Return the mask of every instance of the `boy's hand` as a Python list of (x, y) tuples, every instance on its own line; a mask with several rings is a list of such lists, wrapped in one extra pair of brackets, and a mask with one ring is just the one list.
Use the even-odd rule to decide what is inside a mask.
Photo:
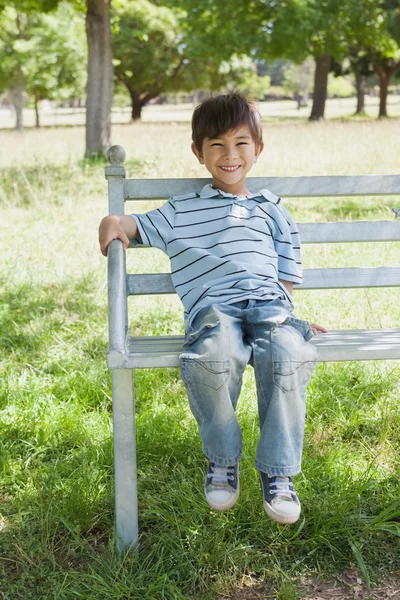
[(312, 331), (313, 334), (316, 335), (320, 332), (323, 333), (328, 333), (328, 329), (325, 328), (317, 324), (310, 324)]
[(137, 226), (133, 218), (126, 215), (111, 215), (103, 218), (99, 227), (99, 239), (100, 249), (103, 255), (107, 257), (108, 246), (112, 240), (117, 239), (121, 240), (123, 244), (124, 250), (126, 250), (130, 243), (130, 239), (135, 238), (137, 234)]

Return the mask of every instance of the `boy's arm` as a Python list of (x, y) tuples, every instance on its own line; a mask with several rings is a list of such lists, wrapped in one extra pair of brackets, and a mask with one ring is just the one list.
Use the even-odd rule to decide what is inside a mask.
[[(324, 327), (317, 324), (311, 324), (310, 322), (310, 326), (314, 335), (315, 335), (320, 332), (323, 333), (328, 333), (328, 329)], [(293, 291), (293, 282), (289, 281), (280, 280), (280, 281), (284, 286), (286, 288), (290, 295), (292, 295)]]
[(279, 280), (281, 284), (285, 287), (288, 292), (291, 297), (293, 293), (293, 283), (292, 281), (280, 280)]
[(134, 219), (127, 215), (110, 215), (103, 218), (99, 227), (99, 239), (100, 249), (103, 255), (107, 257), (107, 252), (108, 246), (112, 240), (117, 239), (121, 240), (125, 249), (128, 248), (131, 239), (138, 237), (138, 230), (137, 225)]

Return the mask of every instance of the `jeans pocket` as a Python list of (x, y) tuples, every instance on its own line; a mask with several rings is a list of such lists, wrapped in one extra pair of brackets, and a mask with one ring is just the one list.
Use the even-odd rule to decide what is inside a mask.
[(183, 349), (189, 347), (195, 343), (199, 339), (210, 332), (210, 330), (215, 328), (220, 324), (219, 319), (214, 321), (206, 324), (202, 326), (198, 329), (187, 333), (183, 347)]
[(273, 369), (273, 378), (276, 385), (284, 392), (292, 392), (298, 390), (302, 393), (304, 392), (307, 386), (315, 367), (316, 363), (315, 361), (298, 362), (285, 361), (283, 362), (274, 362)]
[(180, 366), (182, 378), (185, 384), (192, 386), (206, 386), (217, 391), (222, 388), (228, 379), (230, 374), (230, 361), (228, 360), (219, 361), (211, 360), (203, 360), (181, 356)]
[(290, 316), (283, 324), (291, 326), (299, 332), (307, 342), (313, 337), (313, 333), (310, 325), (307, 321), (295, 318), (296, 317)]
[(313, 371), (316, 365), (317, 351), (315, 347), (307, 341), (309, 324), (306, 322), (293, 319), (296, 323), (292, 323), (292, 318), (283, 324), (274, 328), (271, 332), (271, 340), (273, 364), (273, 380), (280, 389), (285, 392), (291, 392), (299, 389), (302, 394), (304, 392), (311, 377)]

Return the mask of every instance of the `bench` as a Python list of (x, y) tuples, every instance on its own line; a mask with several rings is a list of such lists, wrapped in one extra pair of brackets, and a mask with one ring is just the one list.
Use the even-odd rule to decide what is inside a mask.
[[(112, 372), (112, 386), (115, 476), (116, 529), (117, 545), (121, 551), (135, 544), (138, 534), (138, 518), (134, 402), (132, 369), (178, 367), (184, 336), (132, 337), (128, 335), (127, 297), (131, 295), (174, 294), (170, 274), (127, 274), (125, 256), (121, 241), (115, 240), (109, 245), (108, 257), (109, 348), (108, 353), (108, 366)], [(251, 192), (266, 187), (282, 198), (329, 197), (400, 195), (400, 175), (364, 176), (344, 176), (248, 178), (248, 187)], [(158, 200), (192, 191), (199, 192), (209, 179), (126, 179), (124, 166), (125, 152), (121, 146), (111, 146), (108, 155), (111, 166), (105, 167), (105, 175), (108, 182), (109, 214), (124, 214), (125, 200)], [(312, 343), (318, 348), (318, 361), (347, 361), (400, 359), (400, 329), (376, 329), (350, 330), (332, 331), (313, 338)], [(302, 244), (393, 241), (400, 240), (400, 221), (309, 223), (298, 223)], [(400, 286), (400, 266), (371, 268), (322, 268), (305, 269), (303, 283), (297, 289), (363, 288)], [(395, 216), (399, 216), (400, 209), (393, 209)]]

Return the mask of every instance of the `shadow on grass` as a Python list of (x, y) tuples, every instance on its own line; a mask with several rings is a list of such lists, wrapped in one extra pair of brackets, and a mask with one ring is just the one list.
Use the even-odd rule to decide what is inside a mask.
[[(25, 363), (33, 360), (51, 344), (63, 332), (67, 339), (76, 337), (84, 328), (106, 320), (106, 309), (105, 304), (99, 307), (93, 287), (93, 280), (89, 275), (80, 280), (73, 282), (65, 282), (60, 284), (38, 285), (27, 283), (7, 287), (6, 282), (0, 282), (0, 344), (6, 356), (11, 357), (20, 356)], [(106, 342), (95, 336), (88, 339), (88, 354), (96, 355), (106, 348)]]
[[(336, 573), (357, 559), (353, 548), (358, 548), (372, 582), (400, 567), (397, 538), (400, 518), (400, 508), (396, 502), (400, 492), (395, 462), (378, 462), (375, 456), (384, 440), (392, 450), (391, 460), (399, 443), (395, 372), (373, 370), (369, 365), (321, 365), (311, 386), (303, 474), (296, 479), (305, 519), (286, 529), (271, 522), (263, 512), (262, 501), (253, 461), (258, 435), (254, 390), (246, 391), (240, 400), (240, 417), (245, 443), (241, 468), (241, 496), (236, 508), (224, 515), (209, 510), (202, 491), (205, 466), (196, 425), (189, 412), (185, 392), (176, 369), (138, 371), (135, 375), (137, 433), (140, 541), (140, 556), (118, 557), (113, 546), (113, 480), (110, 399), (110, 378), (105, 366), (105, 307), (97, 305), (90, 278), (54, 287), (23, 286), (3, 291), (3, 310), (0, 323), (4, 345), (3, 409), (1, 413), (3, 481), (0, 488), (3, 501), (0, 545), (5, 586), (2, 591), (10, 598), (70, 599), (74, 598), (154, 600), (158, 598), (216, 600), (233, 591), (246, 578), (252, 578), (274, 591), (290, 579), (294, 587), (306, 572)], [(144, 329), (154, 327), (153, 315), (143, 322)]]

